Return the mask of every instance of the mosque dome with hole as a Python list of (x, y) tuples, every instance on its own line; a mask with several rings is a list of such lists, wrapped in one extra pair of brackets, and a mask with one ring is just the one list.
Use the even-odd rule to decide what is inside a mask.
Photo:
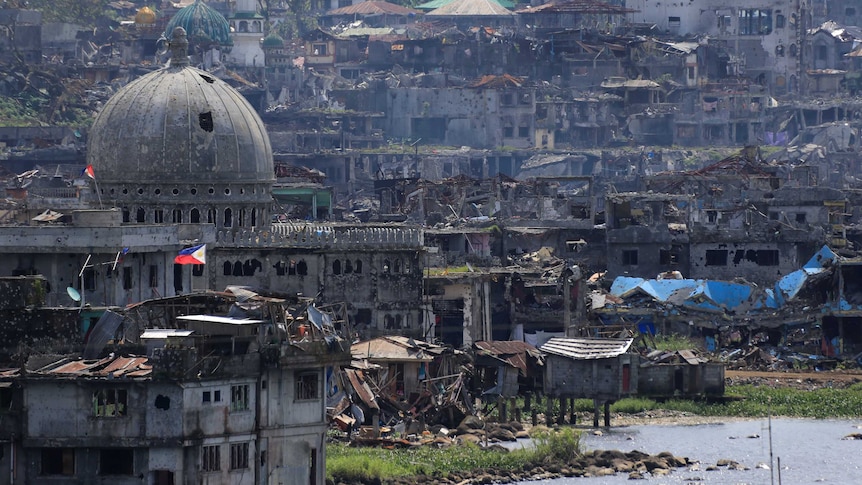
[(178, 26), (169, 42), (172, 57), (168, 66), (134, 80), (112, 96), (97, 115), (89, 134), (87, 161), (95, 170), (94, 188), (100, 192), (102, 203), (110, 203), (122, 209), (124, 222), (156, 224), (165, 223), (215, 223), (218, 228), (247, 229), (262, 227), (268, 222), (274, 176), (272, 150), (264, 124), (249, 102), (234, 88), (210, 74), (190, 66), (187, 53), (188, 45), (184, 29)]

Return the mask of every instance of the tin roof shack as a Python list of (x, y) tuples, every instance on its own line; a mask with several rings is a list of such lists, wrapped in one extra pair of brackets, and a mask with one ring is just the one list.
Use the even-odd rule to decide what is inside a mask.
[(695, 195), (677, 195), (666, 193), (621, 193), (608, 195), (606, 204), (607, 242), (607, 277), (612, 278), (623, 274), (650, 277), (666, 271), (680, 271), (687, 275), (689, 270), (688, 255), (691, 214), (695, 199)]
[[(544, 394), (565, 400), (582, 398), (593, 399), (595, 407), (594, 426), (598, 428), (599, 404), (604, 403), (604, 426), (610, 427), (610, 404), (624, 397), (636, 395), (638, 390), (638, 356), (630, 350), (633, 339), (566, 338), (556, 336), (538, 348), (546, 354), (544, 385)], [(561, 406), (561, 415), (565, 415), (565, 406)], [(548, 415), (551, 415), (549, 399)]]
[(461, 352), (448, 346), (443, 346), (398, 336), (386, 336), (356, 343), (351, 346), (351, 352), (354, 359), (367, 361), (380, 366), (378, 371), (370, 370), (365, 374), (372, 376), (379, 397), (391, 402), (415, 403), (425, 391), (434, 393), (441, 388), (459, 379), (461, 374), (460, 364)]
[(638, 372), (638, 396), (663, 399), (672, 397), (695, 398), (703, 397), (707, 398), (723, 396), (725, 389), (725, 367), (723, 363), (711, 362), (707, 359), (697, 356), (694, 350), (682, 350), (669, 352), (656, 350), (649, 353), (642, 358)]
[(544, 364), (544, 355), (533, 346), (526, 342), (513, 340), (514, 341), (479, 341), (473, 343), (472, 349), (474, 357), (475, 381), (473, 388), (477, 390), (477, 394), (496, 396), (507, 398), (521, 396), (541, 390), (542, 382), (542, 368)]

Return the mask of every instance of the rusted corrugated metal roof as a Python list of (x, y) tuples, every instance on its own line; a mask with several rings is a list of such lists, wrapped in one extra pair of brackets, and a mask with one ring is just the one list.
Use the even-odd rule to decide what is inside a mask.
[(360, 372), (352, 369), (344, 369), (345, 374), (347, 377), (350, 384), (362, 402), (372, 409), (379, 409), (379, 405), (377, 404), (375, 396), (373, 392), (365, 381)]
[(436, 345), (406, 337), (396, 336), (385, 336), (351, 345), (351, 353), (355, 359), (367, 359), (373, 361), (413, 361), (430, 362), (446, 351), (446, 347)]
[(97, 360), (79, 360), (64, 362), (60, 361), (33, 372), (37, 374), (44, 374), (57, 376), (116, 377), (148, 377), (152, 372), (152, 366), (148, 362), (148, 357), (129, 356), (131, 357), (108, 357)]
[(477, 354), (490, 356), (500, 360), (511, 366), (519, 369), (523, 375), (527, 375), (527, 360), (528, 356), (535, 358), (542, 365), (542, 355), (540, 351), (530, 344), (522, 341), (479, 341), (474, 343), (474, 346), (477, 350)]
[(551, 339), (540, 347), (540, 351), (550, 354), (567, 357), (578, 360), (611, 358), (616, 357), (628, 351), (634, 339), (620, 339), (576, 338), (556, 337)]

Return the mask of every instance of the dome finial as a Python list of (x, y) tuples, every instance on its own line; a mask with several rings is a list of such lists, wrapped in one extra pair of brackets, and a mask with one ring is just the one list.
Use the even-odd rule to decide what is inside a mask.
[(187, 66), (189, 64), (188, 55), (188, 42), (186, 32), (183, 27), (178, 26), (174, 28), (169, 44), (171, 52), (170, 65), (173, 67)]

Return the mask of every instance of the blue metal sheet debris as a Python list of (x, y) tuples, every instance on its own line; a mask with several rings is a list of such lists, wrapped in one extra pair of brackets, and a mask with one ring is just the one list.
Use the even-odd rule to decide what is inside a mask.
[(840, 258), (826, 246), (823, 246), (803, 267), (779, 279), (774, 288), (760, 288), (755, 285), (734, 282), (684, 279), (646, 279), (622, 276), (615, 279), (610, 290), (611, 294), (624, 300), (631, 299), (638, 294), (646, 295), (658, 302), (684, 308), (707, 312), (724, 313), (753, 312), (779, 309), (795, 298), (812, 277), (828, 271)]

